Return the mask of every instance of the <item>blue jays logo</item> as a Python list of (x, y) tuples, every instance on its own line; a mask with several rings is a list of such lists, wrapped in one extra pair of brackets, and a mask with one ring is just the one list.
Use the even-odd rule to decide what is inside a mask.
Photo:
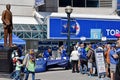
[(80, 32), (80, 26), (78, 22), (76, 20), (75, 24), (76, 22), (76, 28), (75, 26), (76, 30), (76, 34), (77, 36)]
[[(71, 20), (70, 23), (70, 34), (73, 34), (78, 35), (80, 31), (80, 27), (78, 22), (75, 20)], [(67, 34), (68, 30), (67, 24), (67, 20), (65, 19), (63, 19), (62, 22), (62, 34)]]

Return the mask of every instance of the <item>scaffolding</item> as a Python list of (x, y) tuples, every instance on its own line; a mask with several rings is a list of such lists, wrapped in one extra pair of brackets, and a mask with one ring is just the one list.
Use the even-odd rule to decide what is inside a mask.
[[(14, 24), (13, 27), (14, 25), (13, 32), (15, 35), (16, 35), (20, 38), (25, 40), (29, 39), (36, 40), (42, 40), (47, 39), (47, 25), (45, 24)], [(4, 37), (4, 30), (2, 24), (0, 24), (0, 39)]]

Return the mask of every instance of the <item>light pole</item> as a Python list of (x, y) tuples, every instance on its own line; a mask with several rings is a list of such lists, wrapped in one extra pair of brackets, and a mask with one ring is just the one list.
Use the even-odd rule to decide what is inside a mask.
[(70, 14), (71, 14), (73, 10), (71, 6), (67, 6), (65, 9), (65, 11), (67, 15), (68, 22), (67, 23), (68, 30), (67, 39), (67, 51), (69, 56), (70, 54)]

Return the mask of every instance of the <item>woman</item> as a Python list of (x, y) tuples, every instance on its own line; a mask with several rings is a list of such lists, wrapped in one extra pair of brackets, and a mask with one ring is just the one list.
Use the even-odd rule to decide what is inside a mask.
[(77, 73), (79, 73), (78, 65), (79, 57), (79, 52), (78, 54), (77, 48), (74, 47), (74, 49), (71, 53), (71, 57), (70, 58), (72, 62), (72, 73), (74, 73), (75, 72), (75, 68)]
[(35, 56), (33, 48), (32, 50), (31, 48), (28, 55), (27, 53), (23, 61), (23, 65), (25, 65), (26, 69), (26, 73), (25, 80), (28, 80), (29, 75), (31, 72), (32, 76), (32, 80), (35, 80)]

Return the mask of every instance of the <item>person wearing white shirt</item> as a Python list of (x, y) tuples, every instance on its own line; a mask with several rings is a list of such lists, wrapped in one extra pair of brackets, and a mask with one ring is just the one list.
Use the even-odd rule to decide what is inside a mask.
[(72, 64), (72, 73), (76, 72), (75, 71), (75, 69), (78, 74), (79, 72), (78, 65), (79, 57), (80, 53), (79, 55), (77, 48), (74, 47), (74, 49), (71, 53), (71, 57), (70, 57)]

